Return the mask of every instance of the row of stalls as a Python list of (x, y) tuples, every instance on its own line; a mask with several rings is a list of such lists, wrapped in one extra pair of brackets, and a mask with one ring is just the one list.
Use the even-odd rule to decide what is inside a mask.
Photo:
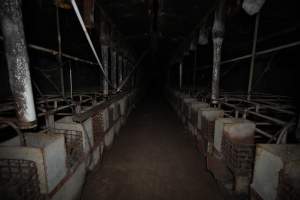
[(1, 125), (5, 124), (13, 129), (17, 132), (16, 136), (5, 141), (0, 144), (0, 183), (1, 187), (0, 192), (1, 199), (77, 199), (81, 192), (87, 173), (100, 163), (105, 151), (111, 148), (122, 127), (125, 123), (137, 100), (138, 90), (136, 89), (129, 92), (124, 92), (113, 95), (108, 99), (104, 98), (100, 93), (80, 93), (74, 94), (73, 99), (54, 96), (46, 96), (37, 100), (37, 107), (40, 124), (45, 124), (38, 131), (22, 132), (15, 127), (10, 122), (1, 121)]
[(200, 90), (196, 91), (188, 88), (180, 90), (168, 88), (166, 91), (166, 96), (169, 102), (193, 138), (200, 153), (200, 156), (205, 158), (206, 168), (213, 176), (224, 192), (231, 199), (235, 197), (245, 199), (262, 199), (267, 200), (296, 199), (300, 199), (300, 172), (299, 168), (300, 160), (300, 149), (299, 145), (289, 143), (289, 135), (294, 124), (295, 113), (293, 107), (288, 104), (289, 100), (287, 97), (277, 96), (265, 94), (257, 94), (252, 96), (251, 100), (247, 100), (247, 95), (228, 93), (223, 93), (218, 104), (210, 104), (207, 98)]

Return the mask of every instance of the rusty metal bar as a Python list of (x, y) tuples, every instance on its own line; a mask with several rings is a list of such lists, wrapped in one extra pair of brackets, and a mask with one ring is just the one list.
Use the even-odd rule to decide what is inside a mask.
[(72, 68), (70, 62), (69, 65), (69, 74), (70, 78), (69, 76), (70, 82), (70, 96), (72, 100), (73, 98), (73, 83)]
[[(145, 51), (134, 66), (133, 66), (131, 71), (124, 80), (119, 86), (117, 89), (118, 92), (123, 88), (126, 83), (132, 76), (136, 70), (140, 65), (141, 62), (148, 52), (149, 51)], [(132, 80), (134, 80), (133, 78)]]
[[(279, 51), (285, 49), (291, 48), (300, 45), (300, 41), (296, 41), (288, 44), (282, 45), (272, 48), (256, 52), (256, 56), (264, 55), (270, 53)], [(247, 59), (252, 57), (252, 54), (248, 54), (246, 55), (230, 59), (223, 61), (219, 64), (222, 64), (220, 65), (230, 63), (242, 60)], [(211, 68), (211, 65), (206, 65), (202, 67), (197, 69), (199, 71), (205, 70)]]
[(37, 120), (34, 103), (31, 80), (30, 72), (29, 67), (29, 59), (27, 51), (22, 19), (22, 13), (20, 5), (21, 1), (13, 0), (2, 0), (0, 6), (0, 15), (1, 25), (4, 41), (5, 53), (8, 67), (10, 84), (11, 90), (15, 99), (17, 115), (19, 126), (22, 129), (32, 128), (37, 126)]
[(104, 109), (114, 102), (115, 102), (123, 98), (124, 95), (126, 95), (125, 93), (123, 94), (119, 93), (121, 94), (114, 96), (106, 101), (96, 105), (88, 110), (84, 112), (73, 115), (73, 120), (74, 122), (78, 122), (80, 123), (84, 121), (90, 117), (96, 114), (100, 111)]
[(179, 89), (182, 89), (182, 78), (183, 68), (183, 64), (181, 61), (179, 64)]
[(255, 64), (256, 50), (258, 34), (259, 22), (260, 17), (260, 13), (257, 13), (256, 15), (255, 24), (253, 44), (252, 49), (252, 54), (250, 68), (249, 77), (248, 88), (247, 92), (248, 96), (247, 98), (249, 101), (251, 97), (252, 85), (253, 79), (253, 75)]
[[(55, 50), (43, 47), (38, 45), (32, 44), (27, 44), (27, 47), (31, 49), (32, 49), (46, 53), (50, 54), (55, 56), (59, 54), (59, 52)], [(66, 57), (65, 58), (79, 62), (80, 62), (91, 65), (98, 65), (97, 63), (84, 59), (74, 56), (67, 54), (62, 52), (62, 57)], [(0, 40), (3, 40), (3, 38), (4, 37), (0, 36)]]
[(61, 88), (62, 96), (65, 97), (65, 93), (64, 76), (64, 72), (62, 62), (62, 48), (61, 39), (60, 22), (59, 9), (60, 8), (56, 7), (56, 21), (57, 33), (58, 49), (58, 61), (60, 65), (60, 76)]
[(104, 78), (107, 77), (108, 77), (108, 64), (109, 54), (108, 56), (109, 47), (105, 45), (102, 45), (101, 48), (102, 58), (104, 69), (103, 87), (103, 94), (106, 98), (108, 95), (108, 83), (106, 79)]
[(194, 52), (194, 61), (193, 65), (194, 63), (193, 70), (193, 87), (196, 88), (196, 77), (197, 79), (196, 74), (197, 74), (195, 68), (196, 70), (197, 64), (197, 47), (196, 50)]
[(116, 69), (117, 59), (117, 55), (115, 49), (114, 51), (112, 47), (111, 50), (111, 80), (114, 88), (117, 88), (116, 75), (116, 71), (117, 67)]
[(122, 60), (123, 62), (122, 55), (118, 55), (118, 78), (119, 88), (121, 84), (123, 79), (122, 74), (122, 69), (123, 65)]

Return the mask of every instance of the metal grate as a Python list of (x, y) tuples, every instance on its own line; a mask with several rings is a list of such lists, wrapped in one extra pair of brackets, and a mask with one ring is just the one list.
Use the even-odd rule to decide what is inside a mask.
[(105, 132), (104, 112), (101, 112), (93, 116), (92, 121), (93, 130), (94, 136), (94, 141), (96, 145), (100, 144), (102, 142), (104, 138)]
[(66, 148), (67, 160), (67, 167), (70, 168), (71, 168), (79, 161), (83, 154), (83, 136), (81, 131), (72, 130), (60, 129), (55, 129), (53, 130), (55, 133), (59, 133), (64, 135)]
[(1, 199), (24, 200), (38, 200), (45, 199), (45, 196), (40, 193), (40, 189), (38, 176), (35, 162), (27, 160), (11, 159), (0, 159), (0, 195)]
[(227, 134), (222, 134), (224, 135), (222, 141), (222, 151), (224, 155), (226, 163), (230, 169), (234, 172), (235, 175), (249, 176), (250, 177), (252, 173), (254, 160), (254, 155), (255, 145), (253, 144), (240, 144), (234, 143), (225, 135)]
[(207, 141), (213, 143), (214, 141), (214, 133), (215, 121), (209, 121), (203, 117), (202, 116), (201, 123), (201, 127), (202, 131), (201, 129), (203, 135)]
[(287, 176), (282, 169), (279, 173), (279, 179), (277, 191), (277, 200), (296, 200), (300, 199), (300, 186), (298, 185), (292, 185), (292, 182)]

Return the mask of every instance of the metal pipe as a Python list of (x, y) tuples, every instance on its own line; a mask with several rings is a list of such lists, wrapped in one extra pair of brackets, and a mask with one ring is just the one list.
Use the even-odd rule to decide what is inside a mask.
[(196, 86), (196, 69), (195, 71), (197, 64), (197, 47), (196, 50), (194, 52), (194, 59), (193, 74), (193, 88), (197, 87)]
[(69, 69), (70, 83), (70, 98), (73, 99), (73, 83), (72, 72), (72, 68), (70, 62), (69, 65)]
[(180, 62), (179, 67), (179, 89), (182, 89), (182, 76), (183, 68), (182, 70), (183, 66), (182, 67), (183, 63), (181, 62)]
[[(119, 86), (117, 89), (117, 93), (118, 92), (123, 88), (127, 81), (131, 78), (135, 71), (137, 69), (141, 62), (148, 52), (149, 51), (145, 51), (134, 66), (133, 66), (131, 71), (130, 72), (124, 80)], [(132, 82), (133, 85), (132, 86), (134, 87), (134, 82)], [(132, 80), (134, 80), (133, 78)]]
[(3, 35), (6, 58), (9, 71), (9, 78), (11, 90), (13, 94), (15, 100), (16, 106), (17, 116), (19, 123), (19, 127), (22, 129), (32, 128), (37, 126), (37, 120), (34, 103), (31, 80), (30, 72), (29, 67), (29, 59), (28, 55), (23, 27), (22, 17), (22, 13), (20, 5), (21, 1), (13, 0), (2, 0), (0, 7), (0, 14), (1, 26)]
[(213, 46), (213, 64), (212, 79), (211, 100), (212, 104), (217, 104), (218, 102), (220, 90), (219, 81), (220, 83), (220, 71), (221, 55), (221, 51), (225, 26), (224, 19), (225, 18), (224, 11), (224, 1), (221, 1), (219, 6), (218, 7), (215, 12), (214, 18), (214, 22), (212, 30)]
[(102, 61), (103, 61), (104, 69), (103, 87), (103, 94), (106, 98), (108, 95), (108, 83), (105, 78), (106, 77), (108, 77), (108, 60), (109, 54), (108, 56), (109, 47), (106, 45), (101, 45)]
[(259, 25), (260, 13), (257, 13), (256, 16), (255, 24), (254, 35), (252, 50), (252, 54), (250, 68), (249, 77), (248, 88), (247, 92), (248, 96), (247, 99), (250, 100), (251, 96), (252, 87), (253, 75), (255, 65), (256, 49), (257, 43), (258, 31)]
[(58, 61), (60, 65), (60, 76), (61, 88), (62, 96), (65, 97), (65, 91), (64, 78), (64, 74), (62, 62), (62, 52), (61, 37), (60, 24), (59, 9), (60, 8), (56, 7), (56, 22), (57, 32), (58, 48)]
[[(256, 52), (256, 56), (264, 55), (269, 53), (276, 52), (281, 50), (286, 49), (293, 47), (298, 46), (300, 45), (300, 41), (296, 41), (291, 43), (283, 45), (282, 45), (272, 48)], [(252, 57), (252, 54), (249, 54), (242, 56), (226, 60), (221, 62), (220, 65), (225, 64), (242, 60), (247, 59)], [(205, 70), (211, 68), (211, 65), (207, 65), (202, 67), (197, 69), (197, 70), (202, 71), (200, 70)]]
[[(27, 44), (27, 47), (31, 49), (32, 49), (46, 53), (53, 55), (58, 55), (59, 53), (58, 51), (51, 49), (43, 47), (38, 45), (32, 44)], [(91, 65), (98, 65), (97, 63), (84, 59), (74, 56), (67, 54), (62, 52), (62, 57), (66, 57), (65, 58), (79, 62), (80, 62)], [(3, 36), (0, 36), (0, 40), (3, 40)]]
[(83, 20), (81, 16), (77, 5), (75, 0), (71, 0), (71, 3), (74, 9), (76, 15), (78, 19), (83, 30), (87, 40), (94, 55), (96, 59), (101, 71), (103, 74), (104, 79), (108, 82), (109, 85), (113, 87), (108, 78), (105, 74), (105, 71), (101, 63), (94, 46), (92, 42), (88, 32), (84, 24)]
[(116, 75), (116, 71), (117, 67), (116, 69), (117, 59), (117, 55), (116, 51), (111, 48), (111, 80), (114, 88), (117, 88)]
[(122, 60), (123, 62), (122, 57), (122, 55), (118, 55), (118, 82), (120, 87), (121, 84), (123, 79), (122, 74), (122, 69), (123, 65)]

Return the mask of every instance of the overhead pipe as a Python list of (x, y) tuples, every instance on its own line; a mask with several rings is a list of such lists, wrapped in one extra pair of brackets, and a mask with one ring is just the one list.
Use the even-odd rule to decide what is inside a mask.
[(2, 0), (0, 6), (0, 13), (1, 25), (4, 41), (4, 45), (6, 58), (9, 71), (9, 78), (11, 90), (13, 94), (15, 100), (18, 124), (21, 129), (25, 129), (32, 128), (37, 126), (37, 120), (32, 89), (31, 79), (29, 67), (29, 59), (26, 44), (23, 26), (22, 18), (21, 1), (17, 0)]
[(213, 66), (212, 79), (212, 83), (211, 102), (217, 105), (220, 91), (219, 81), (220, 83), (220, 71), (221, 55), (221, 51), (225, 26), (225, 21), (224, 23), (225, 18), (224, 9), (225, 1), (220, 1), (220, 3), (216, 10), (215, 10), (213, 27), (212, 28), (213, 49)]
[[(42, 52), (47, 53), (53, 55), (58, 55), (59, 53), (59, 51), (58, 51), (44, 47), (38, 45), (32, 44), (28, 44), (27, 47)], [(74, 56), (61, 52), (63, 53), (61, 53), (62, 57), (68, 58), (67, 59), (91, 65), (97, 65), (99, 64), (85, 59), (84, 59)], [(3, 40), (3, 38), (4, 37), (0, 36), (0, 40)]]
[[(291, 43), (283, 45), (282, 45), (272, 48), (256, 52), (256, 56), (266, 55), (264, 54), (266, 54), (275, 52), (286, 49), (298, 46), (300, 46), (300, 41), (296, 41)], [(248, 54), (246, 55), (245, 55), (230, 59), (223, 61), (219, 64), (225, 64), (234, 62), (239, 61), (253, 57), (252, 56), (252, 54)], [(207, 65), (197, 69), (198, 70), (205, 70), (211, 68), (211, 65)]]

